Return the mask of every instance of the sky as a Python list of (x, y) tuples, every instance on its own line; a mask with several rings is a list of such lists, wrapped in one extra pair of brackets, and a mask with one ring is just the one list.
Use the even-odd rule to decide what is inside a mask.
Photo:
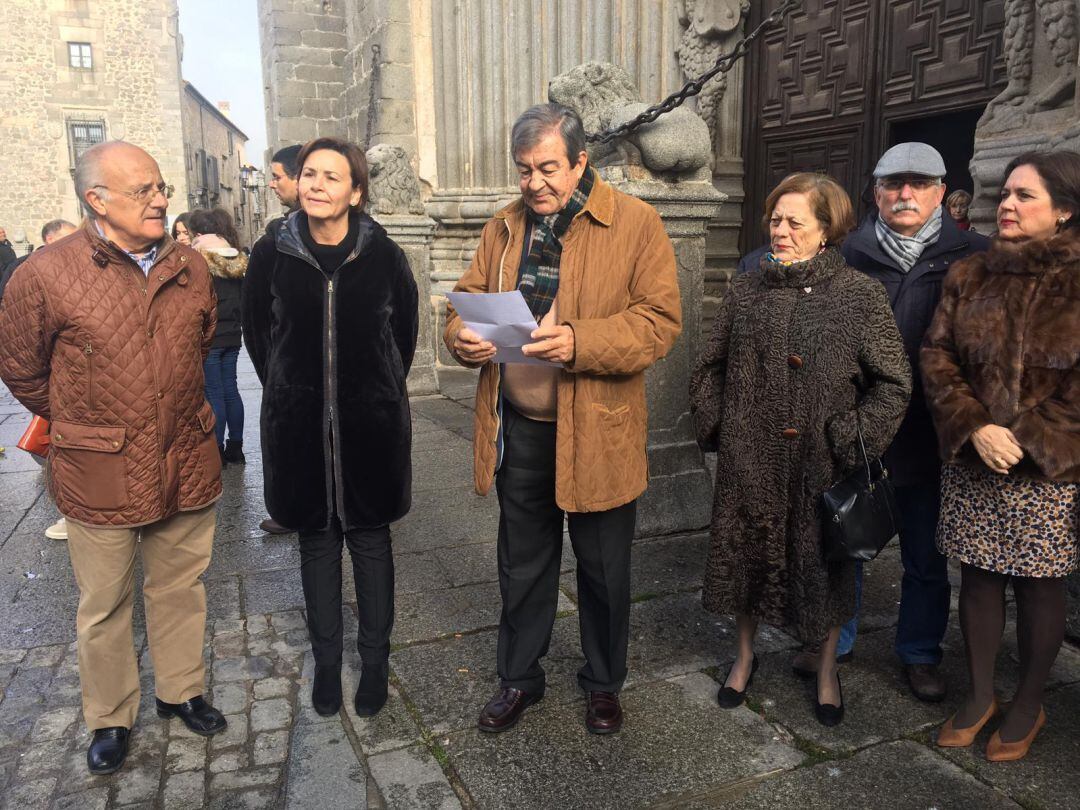
[(261, 168), (266, 142), (265, 110), (256, 0), (178, 0), (183, 48), (182, 76), (211, 102), (227, 101), (231, 103), (230, 118), (249, 137), (244, 152), (249, 163)]

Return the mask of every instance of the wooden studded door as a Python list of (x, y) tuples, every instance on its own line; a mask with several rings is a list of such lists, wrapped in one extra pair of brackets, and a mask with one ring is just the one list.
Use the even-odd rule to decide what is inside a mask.
[[(1005, 68), (1001, 35), (1004, 25), (1004, 0), (803, 0), (802, 8), (792, 14), (785, 26), (768, 32), (748, 55), (743, 139), (746, 194), (742, 248), (748, 251), (762, 242), (760, 222), (767, 193), (789, 172), (826, 171), (844, 185), (861, 213), (867, 206), (859, 205), (878, 157), (888, 146), (894, 125), (915, 120), (984, 107), (1004, 86)], [(746, 30), (754, 28), (778, 0), (753, 0)]]

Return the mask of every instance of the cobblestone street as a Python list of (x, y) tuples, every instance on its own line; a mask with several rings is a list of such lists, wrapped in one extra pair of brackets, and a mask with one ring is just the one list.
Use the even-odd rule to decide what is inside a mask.
[[(127, 764), (111, 778), (88, 775), (74, 641), (77, 593), (65, 544), (43, 536), (58, 514), (44, 492), (40, 467), (15, 445), (29, 417), (0, 386), (0, 576), (0, 800), (5, 808), (491, 808), (737, 807), (742, 808), (1077, 808), (1080, 800), (1080, 651), (1066, 644), (1053, 671), (1046, 709), (1049, 721), (1026, 761), (993, 765), (981, 755), (993, 723), (969, 751), (934, 748), (933, 729), (949, 715), (965, 686), (962, 640), (954, 618), (946, 643), (950, 698), (936, 707), (911, 698), (892, 650), (901, 565), (894, 546), (867, 567), (861, 630), (853, 662), (842, 669), (847, 718), (839, 728), (826, 729), (814, 721), (810, 688), (790, 673), (793, 638), (770, 628), (761, 631), (761, 664), (746, 707), (728, 713), (715, 705), (715, 693), (734, 654), (734, 623), (703, 612), (698, 592), (706, 544), (704, 534), (643, 539), (635, 547), (629, 681), (624, 692), (626, 728), (610, 738), (588, 735), (574, 674), (580, 665), (572, 556), (566, 543), (561, 603), (549, 657), (547, 697), (507, 734), (481, 735), (475, 717), (494, 688), (496, 629), (500, 607), (495, 558), (497, 501), (473, 495), (471, 481), (472, 377), (464, 372), (444, 375), (445, 396), (414, 400), (414, 495), (412, 513), (393, 527), (397, 572), (397, 615), (393, 639), (391, 700), (375, 719), (357, 719), (350, 700), (360, 668), (355, 649), (345, 657), (345, 707), (337, 717), (320, 718), (310, 706), (311, 659), (304, 622), (296, 535), (271, 538), (257, 528), (264, 515), (258, 434), (259, 385), (244, 355), (240, 381), (247, 408), (246, 465), (226, 469), (213, 559), (208, 574), (208, 697), (228, 716), (228, 731), (207, 741), (154, 714), (152, 664), (146, 649), (141, 600), (136, 601), (136, 644), (141, 653), (143, 699)], [(1016, 677), (1014, 629), (1010, 620), (1001, 658), (1001, 694), (1010, 694)], [(345, 564), (346, 640), (356, 637), (350, 566)]]

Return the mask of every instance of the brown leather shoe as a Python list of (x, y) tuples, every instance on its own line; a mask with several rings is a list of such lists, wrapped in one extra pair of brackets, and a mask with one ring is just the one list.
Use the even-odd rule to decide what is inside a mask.
[(479, 716), (478, 723), (479, 730), (486, 732), (502, 732), (510, 729), (518, 722), (525, 709), (542, 699), (543, 694), (529, 693), (513, 688), (504, 687), (499, 689), (483, 708)]
[(946, 695), (947, 689), (946, 681), (939, 671), (939, 666), (934, 664), (914, 664), (904, 666), (908, 683), (913, 694), (921, 701), (935, 703), (942, 701)]
[(623, 722), (623, 714), (617, 693), (593, 691), (588, 693), (588, 701), (586, 717), (586, 725), (589, 732), (595, 734), (609, 734), (616, 733), (621, 730)]

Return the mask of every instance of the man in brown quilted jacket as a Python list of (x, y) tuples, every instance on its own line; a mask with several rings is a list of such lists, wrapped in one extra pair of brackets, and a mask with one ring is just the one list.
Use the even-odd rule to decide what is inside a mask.
[(203, 644), (206, 604), (201, 576), (209, 564), (215, 524), (215, 503), (221, 494), (220, 465), (211, 406), (205, 401), (202, 367), (216, 324), (216, 301), (206, 264), (198, 252), (174, 242), (165, 233), (165, 214), (171, 192), (152, 157), (134, 145), (114, 141), (88, 149), (76, 166), (75, 187), (88, 217), (79, 231), (34, 253), (10, 282), (0, 308), (0, 377), (30, 411), (51, 420), (50, 489), (68, 525), (70, 557), (80, 591), (77, 630), (84, 717), (94, 735), (86, 757), (91, 773), (112, 773), (123, 764), (140, 697), (137, 657), (131, 640), (135, 550), (142, 552), (148, 642), (153, 660), (158, 715), (179, 718), (194, 732), (208, 736), (225, 729), (225, 718), (204, 700)]
[(645, 369), (668, 352), (681, 330), (681, 311), (673, 247), (654, 208), (612, 188), (588, 165), (582, 122), (574, 110), (546, 103), (523, 112), (512, 130), (512, 154), (518, 169), (522, 198), (497, 213), (484, 229), (472, 263), (455, 290), (474, 293), (520, 290), (539, 324), (524, 352), (550, 364), (492, 363), (495, 347), (464, 325), (451, 307), (443, 340), (461, 364), (481, 369), (475, 412), (474, 465), (477, 492), (487, 494), (494, 480), (500, 503), (498, 558), (502, 605), (498, 649), (500, 688), (479, 714), (479, 729), (498, 733), (513, 726), (527, 707), (542, 698), (546, 681), (539, 659), (546, 654), (556, 613), (564, 515), (577, 560), (580, 632), (585, 661), (577, 680), (588, 696), (586, 727), (597, 734), (619, 732), (623, 719), (618, 694), (625, 678), (630, 604), (630, 550), (635, 528), (636, 500), (647, 486)]

